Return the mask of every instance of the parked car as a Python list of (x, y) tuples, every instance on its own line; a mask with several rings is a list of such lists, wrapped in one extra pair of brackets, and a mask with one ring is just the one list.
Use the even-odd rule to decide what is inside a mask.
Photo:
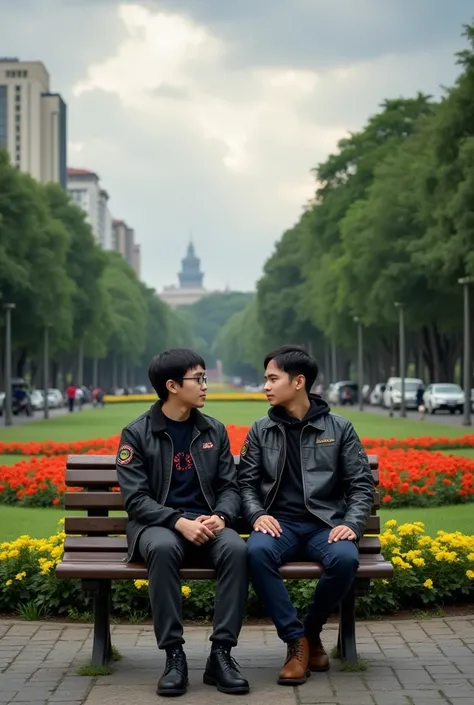
[[(391, 408), (396, 409), (400, 408), (401, 402), (401, 377), (392, 377), (387, 381), (385, 390), (383, 393), (383, 406), (389, 409)], [(417, 391), (422, 384), (423, 386), (423, 380), (416, 378), (405, 378), (405, 407), (408, 409), (417, 409)]]
[(15, 416), (23, 413), (30, 417), (34, 412), (31, 403), (30, 393), (24, 378), (12, 378), (12, 412)]
[(51, 408), (63, 408), (65, 404), (63, 394), (60, 389), (56, 388), (48, 388), (48, 402)]
[(428, 386), (424, 395), (424, 404), (429, 414), (434, 414), (438, 411), (443, 410), (449, 411), (451, 414), (455, 414), (458, 410), (461, 414), (464, 410), (465, 396), (463, 389), (458, 384), (450, 383), (436, 383)]
[(382, 383), (377, 383), (370, 394), (369, 399), (370, 404), (376, 406), (381, 406), (383, 401), (383, 394), (386, 388), (386, 384)]
[[(352, 404), (358, 401), (358, 385), (351, 381), (340, 381), (330, 385), (328, 389), (328, 401), (330, 404), (339, 405)], [(351, 394), (351, 400), (345, 398), (345, 391), (347, 388)]]
[(31, 392), (30, 399), (31, 406), (34, 411), (44, 410), (44, 392), (41, 390), (35, 390)]

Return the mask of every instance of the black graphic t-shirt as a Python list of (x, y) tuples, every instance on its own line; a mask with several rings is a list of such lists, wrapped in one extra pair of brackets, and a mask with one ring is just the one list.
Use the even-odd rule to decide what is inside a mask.
[(194, 515), (207, 514), (209, 509), (202, 492), (197, 473), (190, 451), (190, 446), (193, 435), (194, 424), (192, 418), (185, 421), (179, 422), (166, 418), (167, 431), (172, 440), (174, 453), (171, 483), (166, 503), (167, 506), (180, 510), (183, 514)]

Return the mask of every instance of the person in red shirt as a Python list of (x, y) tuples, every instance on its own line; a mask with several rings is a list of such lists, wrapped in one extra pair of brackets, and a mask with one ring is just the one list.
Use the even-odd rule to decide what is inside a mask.
[(74, 408), (76, 391), (76, 387), (75, 385), (71, 383), (67, 388), (66, 390), (66, 394), (68, 399), (68, 404), (69, 412), (73, 412)]

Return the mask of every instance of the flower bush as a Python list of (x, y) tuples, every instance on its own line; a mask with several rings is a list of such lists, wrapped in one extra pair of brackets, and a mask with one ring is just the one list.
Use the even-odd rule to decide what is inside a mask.
[[(58, 443), (53, 441), (35, 442), (0, 442), (0, 455), (7, 455), (11, 454), (35, 456), (39, 455), (52, 456), (56, 455), (79, 454), (91, 452), (115, 453), (118, 445), (120, 436), (116, 435), (109, 438), (101, 438), (79, 441)], [(366, 437), (361, 439), (366, 450), (371, 451), (377, 448), (416, 450), (442, 450), (474, 448), (474, 434), (452, 438), (444, 437), (411, 437), (403, 439), (393, 438), (374, 438)], [(233, 454), (238, 454), (249, 431), (249, 426), (228, 425), (227, 429)]]
[[(394, 579), (373, 581), (369, 595), (358, 598), (358, 614), (367, 617), (389, 613), (401, 609), (430, 605), (455, 604), (472, 601), (474, 597), (474, 536), (439, 531), (436, 538), (426, 536), (422, 522), (397, 526), (395, 519), (386, 523), (381, 539), (384, 557), (394, 564)], [(67, 615), (78, 618), (90, 616), (91, 604), (81, 591), (80, 581), (58, 580), (55, 575), (55, 567), (62, 558), (64, 533), (60, 531), (49, 539), (34, 539), (25, 535), (13, 541), (0, 544), (0, 613), (16, 613), (20, 604), (33, 603), (43, 614), (52, 616)], [(112, 593), (112, 612), (115, 617), (136, 620), (151, 617), (146, 580), (114, 581)], [(212, 619), (215, 583), (211, 581), (191, 581), (182, 586), (184, 619)], [(312, 597), (316, 581), (285, 581), (293, 602), (302, 613)], [(251, 588), (247, 608), (247, 616), (262, 617), (264, 613)]]
[(372, 449), (379, 459), (379, 488), (383, 504), (392, 507), (434, 506), (449, 505), (474, 500), (474, 461), (467, 458), (446, 455), (436, 452), (398, 449), (392, 450), (382, 447)]
[[(474, 501), (474, 460), (461, 457), (447, 456), (432, 449), (443, 447), (467, 447), (474, 444), (474, 435), (453, 439), (428, 437), (401, 439), (362, 439), (366, 450), (378, 456), (380, 469), (380, 491), (383, 504), (392, 507), (417, 506), (436, 506)], [(0, 453), (15, 453), (32, 455), (31, 460), (20, 461), (12, 466), (0, 466), (0, 503), (28, 506), (48, 506), (61, 505), (63, 495), (66, 489), (64, 482), (67, 454), (114, 454), (118, 447), (119, 435), (106, 439), (95, 439), (70, 443), (20, 443), (0, 444)], [(229, 425), (227, 428), (233, 453), (238, 454), (249, 430), (248, 426)]]

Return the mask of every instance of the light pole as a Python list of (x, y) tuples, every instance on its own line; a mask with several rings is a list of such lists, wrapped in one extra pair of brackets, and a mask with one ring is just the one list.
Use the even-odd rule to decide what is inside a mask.
[(334, 336), (331, 339), (331, 353), (332, 375), (332, 380), (334, 384), (337, 380), (337, 365), (336, 350), (336, 346)]
[(465, 396), (463, 426), (471, 426), (471, 389), (472, 367), (471, 341), (470, 320), (470, 286), (474, 281), (474, 277), (468, 276), (458, 279), (458, 283), (463, 286), (464, 294), (464, 359), (463, 382)]
[(406, 417), (405, 383), (406, 371), (405, 348), (405, 336), (404, 313), (404, 307), (403, 303), (395, 302), (395, 306), (398, 308), (399, 314), (399, 353), (400, 363), (401, 391), (400, 413), (400, 417)]
[(43, 373), (44, 395), (44, 418), (47, 419), (49, 418), (49, 403), (48, 399), (49, 379), (49, 324), (46, 324), (44, 328), (44, 346)]
[(3, 307), (5, 311), (6, 334), (5, 337), (5, 393), (4, 404), (5, 426), (12, 426), (12, 351), (11, 328), (11, 313), (15, 308), (15, 304), (11, 303), (6, 303)]
[(357, 374), (358, 382), (358, 407), (360, 411), (364, 411), (363, 388), (363, 381), (364, 383), (363, 374), (363, 335), (362, 324), (359, 317), (355, 316), (353, 320), (357, 324), (358, 332), (358, 370)]

